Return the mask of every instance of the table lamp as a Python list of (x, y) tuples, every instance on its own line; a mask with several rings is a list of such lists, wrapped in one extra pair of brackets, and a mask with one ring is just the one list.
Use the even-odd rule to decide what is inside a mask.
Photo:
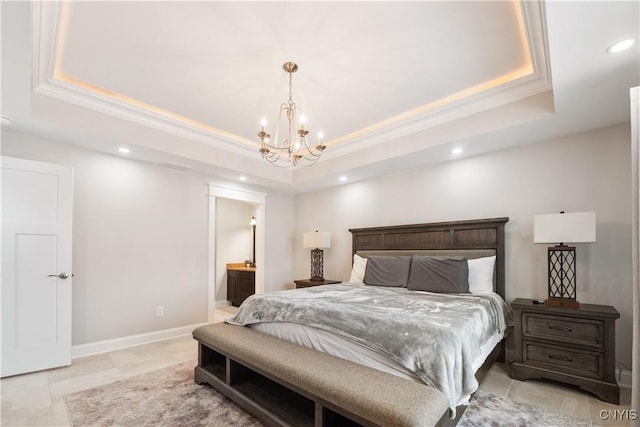
[(311, 276), (310, 280), (315, 281), (323, 281), (323, 248), (330, 248), (330, 232), (322, 232), (317, 231), (313, 232), (307, 232), (303, 233), (303, 248), (313, 248), (311, 251)]
[(576, 246), (569, 246), (565, 243), (590, 243), (596, 241), (596, 221), (595, 212), (586, 212), (566, 213), (562, 212), (558, 214), (534, 215), (534, 243), (557, 243), (557, 245), (548, 247), (548, 299), (544, 301), (546, 305), (578, 308), (579, 304), (576, 298)]

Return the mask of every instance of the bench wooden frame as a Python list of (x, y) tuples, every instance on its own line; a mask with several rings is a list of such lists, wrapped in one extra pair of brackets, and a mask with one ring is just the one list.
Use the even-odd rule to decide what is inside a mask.
[(385, 426), (389, 425), (410, 427), (421, 426), (446, 425), (449, 421), (448, 401), (442, 393), (430, 387), (301, 346), (239, 326), (218, 323), (201, 327), (194, 331), (194, 337), (199, 343), (199, 360), (195, 372), (195, 383), (207, 383), (268, 425), (279, 426)]

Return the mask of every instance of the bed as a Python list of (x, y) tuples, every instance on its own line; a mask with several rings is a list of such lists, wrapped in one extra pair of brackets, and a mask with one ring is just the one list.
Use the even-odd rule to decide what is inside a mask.
[[(496, 359), (503, 356), (508, 310), (504, 301), (504, 227), (508, 217), (477, 220), (352, 229), (354, 260), (368, 259), (370, 263), (409, 259), (412, 266), (417, 261), (437, 259), (459, 260), (464, 257), (464, 263), (492, 259), (491, 292), (461, 295), (411, 290), (401, 286), (368, 286), (353, 282), (255, 296), (248, 300), (228, 323), (248, 326), (258, 331), (407, 379), (436, 387), (448, 397), (454, 425), (461, 415), (469, 398)], [(421, 348), (437, 349), (421, 352), (421, 357), (414, 357), (415, 351), (406, 353), (408, 330)], [(447, 324), (436, 337), (422, 335), (422, 323)], [(492, 323), (486, 330), (476, 327), (478, 323)], [(459, 335), (449, 333), (454, 323), (459, 330)], [(432, 320), (421, 315), (431, 316), (434, 311), (441, 312)], [(407, 317), (411, 317), (417, 325), (406, 325)], [(437, 352), (438, 357), (428, 358)]]

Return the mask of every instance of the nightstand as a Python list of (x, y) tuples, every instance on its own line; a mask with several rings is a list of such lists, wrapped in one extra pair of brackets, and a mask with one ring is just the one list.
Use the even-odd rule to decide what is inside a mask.
[(324, 279), (326, 280), (317, 280), (303, 279), (301, 280), (296, 280), (294, 281), (296, 285), (296, 289), (322, 285), (333, 284), (341, 283), (341, 281), (330, 280)]
[(515, 349), (514, 360), (511, 364), (510, 374), (513, 379), (523, 380), (534, 378), (544, 378), (575, 385), (594, 394), (604, 401), (619, 404), (619, 388), (615, 379), (615, 322), (620, 316), (614, 307), (604, 305), (580, 304), (580, 308), (569, 308), (546, 306), (542, 304), (534, 304), (531, 299), (515, 299), (511, 305), (514, 310), (514, 341)]

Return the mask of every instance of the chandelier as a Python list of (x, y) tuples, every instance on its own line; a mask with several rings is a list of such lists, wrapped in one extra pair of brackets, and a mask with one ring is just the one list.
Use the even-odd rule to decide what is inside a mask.
[[(312, 147), (307, 140), (308, 130), (304, 128), (305, 119), (301, 109), (292, 101), (292, 74), (298, 70), (298, 65), (290, 61), (282, 65), (285, 72), (289, 73), (289, 98), (287, 102), (281, 104), (277, 123), (274, 144), (270, 144), (270, 134), (265, 131), (266, 119), (262, 118), (261, 129), (258, 135), (261, 141), (260, 153), (265, 160), (277, 166), (282, 167), (310, 166), (317, 162), (326, 146), (322, 142), (322, 132), (318, 135), (319, 143)], [(284, 115), (287, 120), (287, 129), (283, 138), (279, 139), (280, 126)], [(300, 116), (298, 129), (298, 112)]]

